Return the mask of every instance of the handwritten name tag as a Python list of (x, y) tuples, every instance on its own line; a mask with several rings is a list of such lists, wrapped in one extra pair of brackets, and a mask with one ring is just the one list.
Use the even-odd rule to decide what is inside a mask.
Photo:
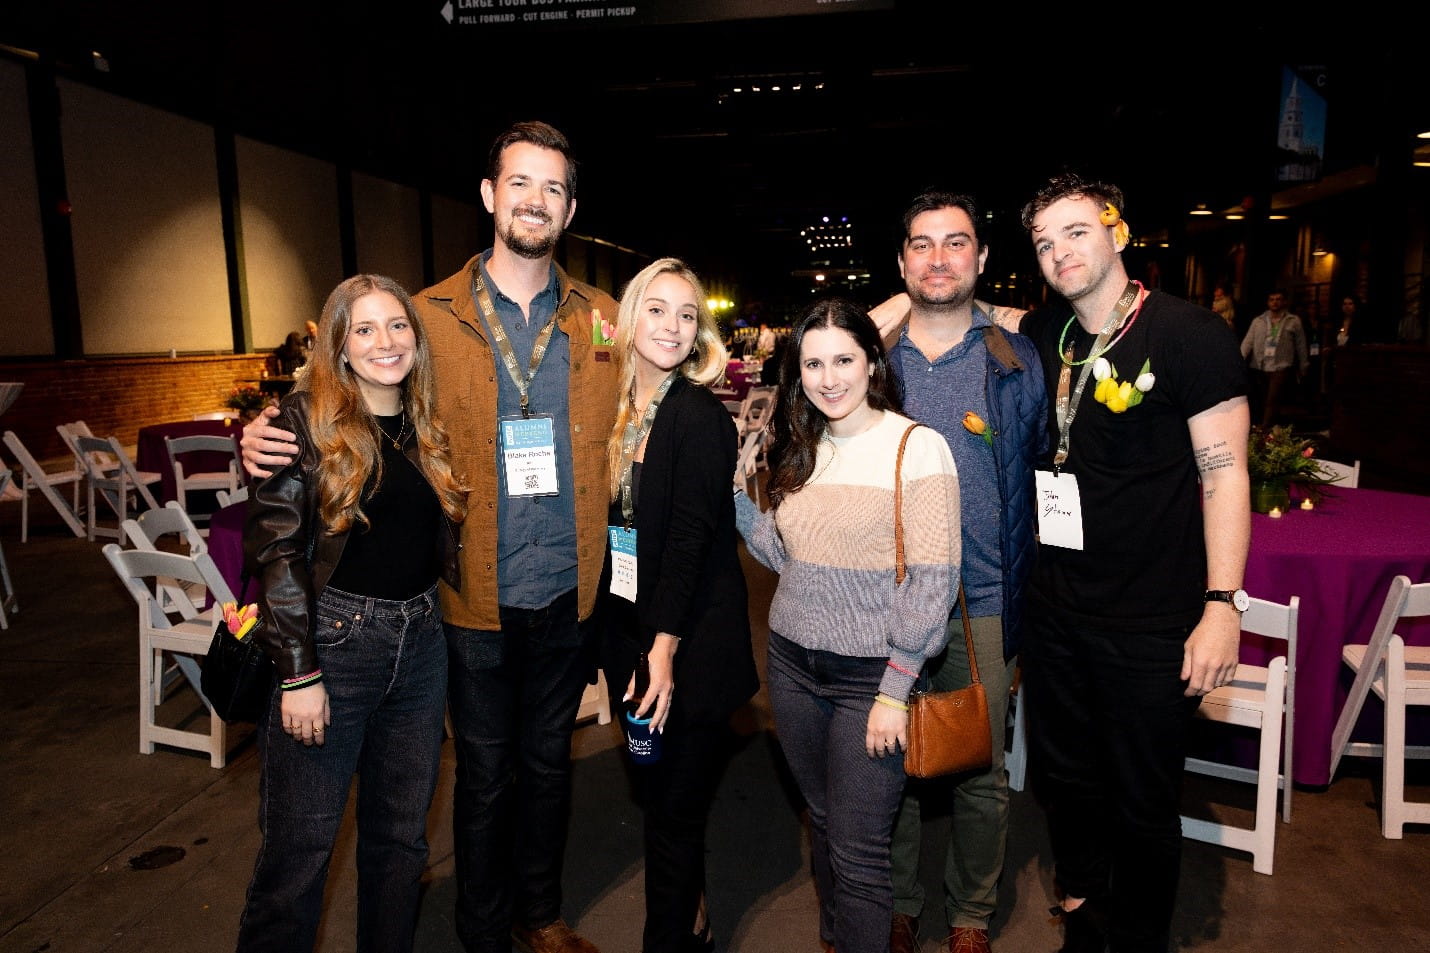
[(1051, 545), (1076, 550), (1084, 549), (1080, 495), (1075, 475), (1064, 472), (1056, 475), (1050, 471), (1039, 470), (1035, 472), (1036, 494), (1036, 508), (1038, 520), (1040, 544)]

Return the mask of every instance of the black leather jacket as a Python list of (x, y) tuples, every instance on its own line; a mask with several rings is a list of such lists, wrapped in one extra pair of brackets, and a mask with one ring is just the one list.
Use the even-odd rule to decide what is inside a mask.
[[(348, 535), (322, 533), (316, 479), (318, 458), (308, 426), (311, 395), (300, 391), (285, 396), (273, 425), (295, 433), (300, 451), (293, 461), (251, 485), (244, 537), (245, 561), (248, 572), (262, 581), (260, 642), (274, 663), (280, 679), (306, 674), (318, 668), (313, 637), (314, 609), (342, 555)], [(460, 549), (456, 528), (444, 514), (444, 532), (436, 533), (442, 579), (455, 589), (460, 589), (459, 561)], [(407, 456), (416, 464), (419, 452), (415, 442), (406, 449)]]

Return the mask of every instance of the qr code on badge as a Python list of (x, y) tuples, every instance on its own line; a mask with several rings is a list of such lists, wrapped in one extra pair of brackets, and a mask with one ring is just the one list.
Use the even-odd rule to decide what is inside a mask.
[(539, 485), (539, 476), (536, 474), (527, 474), (524, 478), (525, 488), (528, 490), (536, 490)]

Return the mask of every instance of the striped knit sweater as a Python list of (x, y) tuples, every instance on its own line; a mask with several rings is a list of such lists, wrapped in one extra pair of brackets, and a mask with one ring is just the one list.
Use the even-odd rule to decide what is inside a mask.
[(737, 524), (752, 556), (780, 575), (769, 613), (769, 628), (801, 646), (856, 657), (888, 657), (880, 691), (900, 700), (906, 698), (925, 660), (939, 653), (946, 644), (946, 624), (957, 590), (961, 546), (959, 492), (954, 460), (942, 435), (920, 426), (910, 436), (902, 463), (906, 578), (901, 587), (894, 584), (893, 478), (898, 445), (911, 420), (888, 411), (871, 429), (850, 438), (824, 438), (809, 482), (766, 514), (744, 495), (737, 499)]

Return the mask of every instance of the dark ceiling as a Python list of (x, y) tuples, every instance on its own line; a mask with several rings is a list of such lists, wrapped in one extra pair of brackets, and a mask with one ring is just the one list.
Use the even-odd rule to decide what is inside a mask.
[[(475, 200), (488, 142), (510, 120), (544, 118), (566, 131), (583, 163), (575, 230), (651, 254), (681, 254), (709, 276), (737, 283), (749, 295), (779, 295), (806, 261), (798, 230), (823, 215), (850, 216), (864, 265), (874, 271), (879, 295), (892, 282), (897, 217), (912, 194), (931, 184), (974, 192), (1008, 229), (1018, 206), (1043, 176), (1066, 166), (1117, 181), (1128, 191), (1128, 217), (1140, 231), (1176, 230), (1193, 203), (1224, 207), (1270, 190), (1281, 67), (1312, 67), (1328, 98), (1326, 170), (1374, 163), (1410, 129), (1430, 128), (1426, 90), (1405, 24), (1339, 22), (1333, 27), (1276, 16), (1183, 6), (1146, 8), (1147, 23), (1065, 21), (1027, 5), (975, 5), (896, 0), (890, 10), (676, 25), (490, 30), (452, 26), (440, 16), (441, 0), (319, 4), (306, 0), (223, 3), (50, 0), (0, 13), (0, 43), (41, 52), (60, 72), (257, 138), (408, 183)], [(1023, 246), (997, 255), (995, 268), (1026, 265)], [(102, 52), (108, 72), (95, 70), (91, 51)], [(1196, 21), (1157, 24), (1160, 16)]]

